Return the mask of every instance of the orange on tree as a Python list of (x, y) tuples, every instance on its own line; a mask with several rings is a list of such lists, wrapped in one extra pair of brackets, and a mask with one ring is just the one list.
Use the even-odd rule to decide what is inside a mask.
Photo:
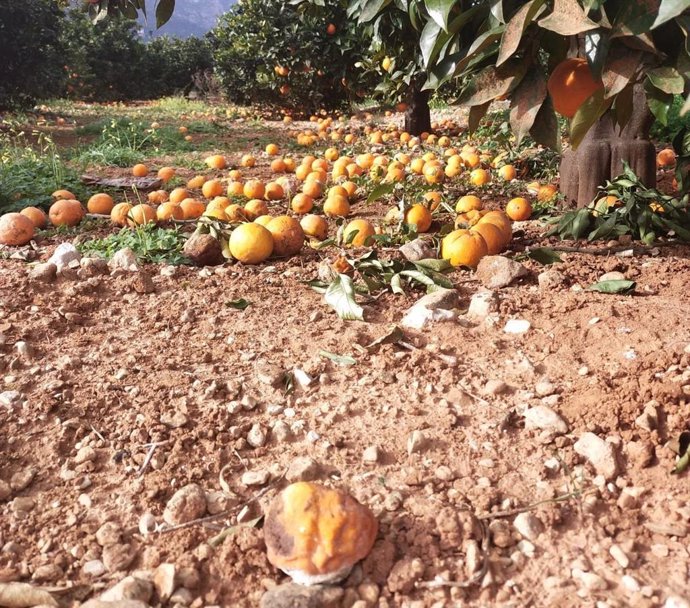
[(421, 204), (414, 204), (406, 211), (404, 219), (406, 224), (415, 226), (418, 233), (424, 233), (428, 231), (431, 226), (432, 221), (432, 217), (431, 213), (427, 207)]
[(92, 195), (87, 203), (87, 208), (88, 212), (94, 214), (109, 215), (114, 206), (114, 202), (111, 196), (105, 193), (100, 193)]
[(460, 214), (475, 210), (480, 210), (484, 207), (481, 201), (478, 196), (472, 195), (465, 195), (458, 200), (456, 204), (455, 211)]
[(658, 168), (666, 168), (673, 167), (676, 163), (676, 155), (674, 150), (670, 148), (665, 148), (667, 149), (661, 150), (657, 155), (656, 160)]
[(269, 211), (267, 203), (263, 200), (259, 199), (252, 199), (245, 204), (244, 209), (244, 214), (248, 220), (252, 221), (263, 215), (267, 215)]
[(59, 226), (63, 225), (73, 227), (81, 222), (85, 215), (85, 211), (79, 201), (75, 200), (67, 200), (63, 199), (55, 202), (49, 209), (49, 218), (53, 226)]
[(197, 219), (203, 215), (206, 206), (204, 202), (190, 197), (182, 201), (180, 205), (184, 214), (184, 220)]
[(345, 226), (343, 233), (343, 240), (346, 245), (349, 244), (355, 247), (362, 247), (367, 245), (369, 240), (375, 233), (375, 228), (368, 220), (362, 219), (354, 219)]
[(233, 230), (229, 240), (229, 251), (233, 258), (244, 264), (257, 264), (263, 262), (272, 254), (274, 245), (273, 238), (268, 229), (260, 224), (253, 222), (241, 224)]
[(311, 214), (305, 216), (300, 220), (300, 224), (306, 236), (314, 238), (320, 241), (325, 240), (328, 234), (328, 224), (324, 217), (317, 215)]
[(149, 173), (149, 168), (144, 164), (136, 164), (132, 169), (132, 175), (136, 177), (146, 177)]
[(169, 202), (163, 202), (156, 210), (156, 216), (159, 221), (184, 220), (184, 213), (180, 205)]
[(323, 211), (325, 215), (333, 217), (347, 217), (350, 212), (350, 204), (348, 198), (340, 195), (334, 195), (326, 200), (323, 206)]
[(44, 211), (40, 208), (31, 206), (32, 207), (27, 207), (21, 210), (20, 214), (25, 216), (29, 218), (37, 229), (41, 229), (46, 227), (48, 222), (48, 218)]
[(273, 218), (266, 226), (267, 230), (272, 234), (274, 246), (273, 252), (276, 256), (285, 257), (294, 255), (300, 251), (304, 243), (305, 235), (299, 221), (292, 217), (284, 215)]
[(327, 34), (332, 36), (333, 35), (336, 33), (337, 29), (334, 23), (329, 23), (326, 29)]
[(254, 179), (246, 182), (243, 187), (243, 195), (249, 199), (254, 199), (263, 198), (265, 194), (265, 186), (263, 182), (259, 180)]
[(132, 207), (128, 215), (127, 220), (128, 225), (135, 226), (143, 225), (156, 222), (157, 216), (155, 209), (150, 205), (141, 203)]
[(455, 267), (464, 266), (471, 268), (476, 268), (480, 260), (488, 254), (487, 244), (481, 234), (464, 229), (460, 229), (452, 232), (445, 236), (442, 242), (441, 251), (441, 257), (449, 261), (451, 265)]
[(572, 118), (583, 103), (598, 90), (603, 88), (602, 82), (595, 80), (589, 67), (587, 60), (583, 58), (568, 58), (558, 64), (551, 74), (547, 84), (547, 88), (556, 111), (566, 117)]
[(132, 208), (131, 204), (126, 202), (122, 202), (115, 205), (112, 210), (110, 215), (111, 221), (114, 225), (119, 226), (125, 226), (127, 223), (127, 218)]
[(19, 213), (12, 212), (0, 216), (0, 244), (11, 246), (21, 246), (26, 244), (33, 238), (35, 230), (34, 222), (26, 215)]
[(183, 188), (176, 188), (171, 191), (169, 198), (170, 203), (179, 204), (186, 199), (191, 197), (191, 193), (187, 189)]

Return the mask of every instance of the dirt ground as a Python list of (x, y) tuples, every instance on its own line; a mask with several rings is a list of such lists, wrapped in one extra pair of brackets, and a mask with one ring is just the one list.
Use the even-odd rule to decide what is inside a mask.
[[(150, 605), (258, 607), (265, 592), (288, 580), (267, 561), (258, 515), (288, 479), (313, 479), (346, 489), (375, 512), (380, 527), (374, 550), (328, 598), (314, 591), (309, 604), (268, 603), (264, 605), (436, 608), (458, 606), (686, 607), (690, 598), (690, 487), (687, 474), (671, 475), (676, 459), (670, 444), (690, 427), (690, 247), (663, 246), (621, 255), (566, 253), (547, 284), (541, 265), (527, 260), (528, 276), (495, 292), (494, 308), (483, 321), (464, 314), (473, 295), (483, 288), (475, 275), (459, 269), (450, 275), (460, 294), (461, 314), (454, 320), (404, 332), (403, 342), (367, 347), (396, 327), (421, 292), (363, 302), (367, 323), (341, 321), (306, 284), (331, 252), (306, 250), (298, 257), (256, 267), (226, 265), (216, 269), (149, 265), (136, 273), (67, 272), (50, 283), (30, 278), (30, 265), (14, 259), (0, 262), (0, 582), (22, 581), (48, 587), (63, 606), (77, 606), (133, 574), (155, 580)], [(171, 530), (163, 524), (163, 513), (174, 492), (195, 483), (207, 494), (207, 510), (198, 521)], [(606, 272), (620, 272), (638, 284), (633, 295), (606, 295), (583, 290)], [(513, 249), (543, 232), (537, 221), (528, 223)], [(504, 330), (509, 319), (528, 320), (529, 331), (514, 336)], [(59, 239), (39, 242), (41, 259), (47, 259)], [(294, 369), (306, 373), (309, 382), (284, 384)], [(340, 365), (322, 352), (354, 357), (355, 365)], [(240, 297), (251, 302), (244, 311), (227, 305)], [(600, 437), (596, 458), (582, 445)], [(265, 484), (247, 485), (249, 470)], [(223, 540), (214, 537), (236, 525)]]

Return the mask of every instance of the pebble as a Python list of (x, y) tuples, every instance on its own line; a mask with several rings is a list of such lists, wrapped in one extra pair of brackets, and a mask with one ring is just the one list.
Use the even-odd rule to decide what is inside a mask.
[(508, 389), (508, 385), (504, 382), (500, 380), (489, 380), (484, 387), (484, 393), (488, 395), (496, 396), (505, 393)]
[(628, 568), (630, 561), (628, 557), (624, 551), (617, 545), (615, 544), (610, 547), (609, 552), (615, 561), (623, 568)]
[(407, 442), (407, 450), (409, 455), (415, 453), (419, 453), (425, 450), (427, 446), (428, 442), (427, 438), (423, 431), (419, 430), (414, 430), (409, 436)]
[(0, 393), (0, 404), (9, 408), (19, 405), (23, 397), (23, 395), (17, 391), (7, 391)]
[(74, 460), (76, 464), (79, 464), (96, 460), (97, 456), (95, 449), (90, 446), (82, 446), (78, 451), (76, 455)]
[(425, 569), (424, 562), (418, 558), (405, 557), (393, 565), (387, 580), (387, 587), (392, 592), (406, 594), (413, 590), (416, 582), (423, 576)]
[(367, 464), (376, 464), (379, 459), (379, 451), (377, 446), (369, 446), (364, 450), (362, 458), (363, 462)]
[(603, 578), (596, 574), (591, 572), (585, 572), (579, 569), (573, 569), (572, 574), (573, 578), (581, 582), (584, 588), (590, 591), (603, 591), (608, 588), (608, 584)]
[(337, 586), (323, 586), (319, 585), (305, 586), (292, 583), (287, 583), (270, 588), (262, 597), (260, 603), (260, 608), (335, 608), (340, 606), (340, 602), (344, 595), (344, 590)]
[(125, 570), (133, 561), (137, 554), (129, 544), (113, 544), (103, 548), (101, 557), (107, 571), (112, 572), (117, 572)]
[(309, 457), (304, 456), (302, 457), (298, 457), (292, 460), (288, 467), (285, 477), (288, 482), (292, 483), (300, 481), (312, 481), (318, 478), (322, 474), (321, 465), (316, 461)]
[(6, 500), (10, 497), (12, 492), (10, 485), (6, 482), (0, 479), (0, 501)]
[(289, 440), (291, 435), (291, 431), (289, 425), (283, 421), (279, 420), (274, 423), (271, 430), (271, 435), (274, 440), (279, 443), (284, 443)]
[(601, 275), (599, 279), (600, 282), (609, 281), (616, 281), (625, 280), (625, 276), (623, 272), (613, 271), (612, 272), (608, 272)]
[(155, 570), (152, 577), (152, 582), (161, 601), (166, 602), (171, 596), (175, 590), (177, 569), (174, 563), (161, 563)]
[(523, 334), (529, 331), (531, 327), (531, 323), (529, 321), (521, 319), (511, 319), (507, 321), (504, 327), (504, 332), (508, 334), (518, 335)]
[(180, 606), (178, 605), (186, 606), (192, 603), (193, 599), (193, 594), (187, 589), (183, 587), (176, 589), (170, 597), (170, 603), (174, 606)]
[(525, 538), (531, 541), (535, 541), (544, 530), (544, 526), (540, 519), (535, 515), (529, 512), (525, 512), (517, 515), (513, 521), (513, 525), (523, 538)]
[(528, 409), (524, 412), (525, 424), (525, 428), (529, 430), (536, 429), (550, 431), (556, 434), (566, 434), (569, 429), (568, 425), (560, 415), (545, 405), (539, 405)]
[(123, 248), (114, 254), (108, 263), (108, 266), (111, 272), (122, 271), (131, 271), (135, 272), (139, 270), (136, 256), (131, 248)]
[(655, 401), (651, 401), (646, 404), (642, 412), (635, 420), (635, 424), (642, 429), (650, 432), (658, 428), (658, 420), (659, 414), (657, 408), (659, 404)]
[(402, 245), (399, 249), (400, 253), (409, 261), (414, 262), (426, 259), (431, 259), (437, 257), (435, 249), (430, 242), (422, 238), (418, 238)]
[(258, 448), (262, 447), (266, 444), (267, 436), (265, 431), (260, 424), (256, 423), (252, 425), (252, 426), (246, 437), (248, 443), (251, 447)]
[(485, 288), (492, 289), (499, 289), (510, 285), (518, 279), (528, 275), (529, 271), (524, 265), (509, 258), (502, 256), (495, 255), (493, 256), (486, 256), (482, 258), (478, 265), (474, 276), (480, 281)]
[(86, 562), (85, 562), (82, 568), (82, 573), (88, 576), (97, 577), (101, 576), (105, 574), (106, 570), (104, 563), (100, 560), (91, 560)]
[(497, 295), (494, 291), (485, 290), (475, 293), (471, 298), (466, 316), (470, 320), (478, 322), (485, 320), (490, 314), (498, 311), (498, 299)]
[(621, 579), (622, 586), (629, 592), (632, 593), (638, 592), (640, 589), (640, 584), (636, 579), (629, 575), (624, 575)]
[(264, 485), (268, 483), (270, 479), (270, 472), (265, 469), (254, 471), (246, 471), (241, 477), (241, 483), (246, 486), (259, 486)]
[(543, 379), (535, 385), (535, 392), (538, 396), (543, 397), (550, 396), (556, 392), (556, 388), (554, 384), (550, 381), (546, 379)]
[(196, 484), (188, 484), (176, 492), (171, 498), (166, 505), (163, 516), (164, 521), (170, 525), (178, 525), (202, 517), (206, 512), (207, 507), (205, 494), (202, 488)]
[(27, 488), (32, 482), (36, 474), (36, 470), (32, 468), (27, 468), (13, 474), (10, 480), (10, 485), (13, 491), (18, 492)]
[(565, 275), (559, 271), (554, 269), (549, 269), (540, 273), (537, 278), (540, 290), (543, 291), (551, 291), (563, 286), (566, 282), (567, 279)]
[(22, 512), (27, 513), (33, 510), (35, 506), (35, 500), (31, 497), (15, 497), (10, 506), (11, 510), (16, 514)]
[(114, 545), (120, 542), (122, 537), (122, 529), (120, 525), (114, 522), (105, 522), (96, 532), (96, 541), (102, 546)]
[(30, 280), (31, 279), (47, 283), (53, 282), (57, 276), (57, 266), (49, 262), (36, 264), (29, 273)]
[(432, 322), (451, 321), (457, 318), (457, 308), (459, 304), (458, 294), (457, 290), (452, 289), (439, 289), (439, 290), (426, 295), (419, 299), (406, 313), (400, 323), (404, 327), (419, 330), (423, 329)]
[(588, 432), (583, 434), (573, 446), (576, 453), (588, 460), (592, 465), (597, 473), (605, 477), (606, 480), (610, 480), (616, 477), (619, 471), (619, 467), (616, 455), (615, 447), (610, 443), (602, 439), (593, 433)]
[(148, 535), (155, 530), (156, 526), (156, 521), (155, 516), (151, 513), (144, 513), (140, 518), (138, 527), (140, 533), (144, 536)]
[(32, 580), (43, 582), (51, 582), (60, 580), (64, 575), (64, 573), (60, 567), (55, 564), (46, 564), (36, 568), (36, 569), (32, 575)]
[(99, 599), (106, 602), (116, 602), (124, 600), (133, 600), (148, 603), (151, 597), (153, 590), (153, 586), (150, 581), (132, 576), (127, 576), (112, 587), (101, 594)]
[(489, 528), (491, 535), (491, 539), (494, 545), (501, 548), (505, 548), (510, 547), (516, 544), (516, 540), (513, 535), (510, 524), (503, 520), (494, 520), (490, 523)]

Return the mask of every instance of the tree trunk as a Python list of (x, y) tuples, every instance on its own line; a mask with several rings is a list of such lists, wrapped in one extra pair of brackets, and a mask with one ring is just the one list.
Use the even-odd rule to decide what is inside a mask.
[(431, 132), (431, 121), (429, 103), (429, 98), (430, 94), (428, 90), (421, 90), (419, 83), (412, 83), (409, 96), (408, 107), (405, 112), (405, 116), (404, 125), (405, 131), (413, 135), (417, 136), (424, 132)]
[(633, 97), (633, 109), (630, 119), (624, 128), (620, 129), (615, 122), (615, 114), (609, 111), (591, 128), (576, 151), (569, 149), (564, 152), (560, 168), (560, 190), (565, 195), (566, 203), (573, 207), (584, 207), (598, 197), (598, 188), (623, 172), (623, 161), (627, 162), (633, 170), (647, 187), (656, 187), (656, 153), (654, 144), (649, 140), (649, 133), (654, 119), (647, 106), (644, 90), (640, 85), (636, 85)]

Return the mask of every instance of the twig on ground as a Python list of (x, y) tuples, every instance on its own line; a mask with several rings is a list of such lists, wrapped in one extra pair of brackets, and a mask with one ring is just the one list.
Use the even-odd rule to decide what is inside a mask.
[(553, 498), (541, 500), (526, 506), (514, 509), (489, 513), (478, 516), (478, 519), (483, 520), (489, 520), (509, 517), (531, 511), (544, 504), (556, 504), (568, 501), (575, 498), (580, 498), (595, 491), (593, 487), (592, 489), (584, 491), (580, 490), (575, 490), (566, 494)]

